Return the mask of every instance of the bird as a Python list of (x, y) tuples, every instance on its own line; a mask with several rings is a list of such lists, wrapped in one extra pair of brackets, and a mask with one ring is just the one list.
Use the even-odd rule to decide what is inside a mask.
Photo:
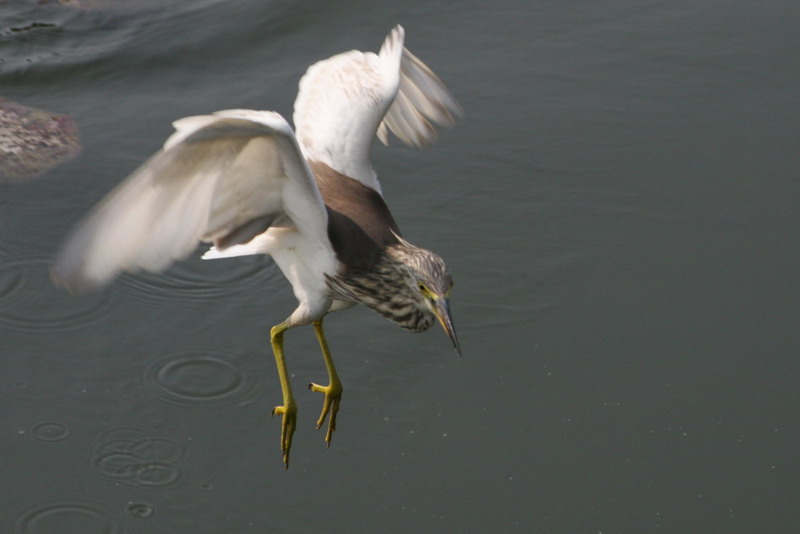
[(457, 354), (462, 354), (448, 303), (454, 282), (446, 264), (439, 255), (410, 243), (402, 235), (384, 199), (370, 156), (375, 137), (388, 145), (390, 131), (404, 144), (418, 148), (438, 139), (434, 124), (451, 127), (464, 111), (438, 76), (404, 46), (405, 31), (399, 24), (390, 30), (377, 53), (351, 50), (312, 64), (301, 78), (293, 112), (294, 130), (278, 112), (232, 109), (178, 119), (173, 124), (175, 131), (159, 150), (98, 203), (65, 238), (50, 272), (55, 282), (74, 294), (101, 289), (122, 272), (161, 271), (192, 254), (201, 243), (212, 243), (203, 260), (262, 254), (270, 256), (289, 282), (299, 304), (288, 317), (271, 328), (270, 339), (282, 392), (282, 402), (271, 413), (281, 416), (280, 450), (286, 470), (297, 421), (297, 406), (289, 379), (284, 351), (284, 332), (293, 327), (312, 325), (326, 366), (328, 385), (308, 384), (312, 391), (324, 394), (323, 407), (316, 426), (319, 430), (327, 419), (326, 446), (330, 446), (343, 391), (322, 326), (326, 314), (362, 304), (409, 331), (420, 332), (440, 322)]

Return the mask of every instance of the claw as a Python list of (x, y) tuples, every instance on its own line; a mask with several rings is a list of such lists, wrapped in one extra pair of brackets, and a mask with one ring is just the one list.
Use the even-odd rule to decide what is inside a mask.
[(288, 471), (289, 463), (289, 455), (292, 439), (296, 426), (296, 419), (297, 407), (293, 397), (286, 367), (283, 348), (283, 333), (291, 326), (285, 322), (273, 327), (270, 332), (270, 339), (278, 371), (283, 398), (283, 405), (277, 406), (272, 410), (272, 416), (278, 414), (282, 414), (281, 441), (281, 450), (285, 467)]
[(286, 405), (276, 406), (272, 411), (271, 415), (282, 414), (281, 441), (281, 450), (285, 467), (288, 471), (289, 463), (289, 454), (293, 435), (296, 428), (296, 417), (297, 409), (295, 403)]
[(327, 448), (330, 446), (332, 435), (336, 427), (336, 416), (338, 412), (343, 389), (330, 354), (322, 325), (322, 319), (312, 323), (321, 349), (328, 374), (329, 380), (329, 386), (323, 386), (313, 383), (309, 384), (309, 389), (313, 391), (325, 394), (322, 411), (317, 423), (317, 429), (321, 428), (327, 416), (329, 416), (328, 428), (325, 439)]
[(312, 391), (323, 393), (325, 395), (321, 414), (317, 422), (317, 431), (321, 428), (327, 416), (329, 415), (328, 428), (325, 439), (326, 443), (326, 447), (330, 447), (332, 436), (336, 428), (336, 419), (342, 394), (342, 385), (337, 379), (328, 386), (322, 386), (311, 382), (308, 387)]

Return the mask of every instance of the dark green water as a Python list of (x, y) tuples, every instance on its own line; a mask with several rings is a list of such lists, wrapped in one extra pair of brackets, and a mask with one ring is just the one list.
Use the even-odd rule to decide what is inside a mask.
[[(616, 1), (378, 2), (203, 1), (96, 2), (91, 10), (22, 0), (0, 3), (0, 97), (75, 117), (85, 145), (81, 156), (30, 182), (0, 186), (0, 531), (14, 534), (348, 532), (728, 533), (792, 532), (800, 520), (800, 394), (798, 152), (800, 73), (796, 67), (800, 7), (797, 3)], [(296, 302), (280, 272), (265, 259), (201, 263), (198, 255), (160, 275), (124, 276), (99, 295), (73, 298), (51, 286), (47, 270), (63, 237), (88, 208), (162, 144), (177, 117), (229, 108), (273, 109), (289, 117), (298, 79), (310, 63), (349, 48), (377, 50), (389, 27), (403, 23), (409, 48), (445, 79), (467, 116), (428, 150), (376, 147), (375, 161), (387, 200), (406, 237), (445, 256), (456, 280), (452, 304), (464, 355), (458, 359), (441, 330), (409, 335), (364, 308), (335, 314), (327, 320), (328, 338), (346, 389), (332, 448), (313, 427), (322, 401), (303, 386), (326, 377), (311, 328), (289, 331), (285, 342), (300, 411), (290, 470), (284, 473), (278, 448), (280, 423), (268, 413), (281, 400), (267, 329), (293, 311)]]

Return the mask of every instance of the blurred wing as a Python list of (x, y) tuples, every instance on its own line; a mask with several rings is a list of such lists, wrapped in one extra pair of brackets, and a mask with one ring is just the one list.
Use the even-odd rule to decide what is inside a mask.
[(455, 123), (455, 118), (461, 117), (463, 113), (458, 103), (440, 79), (421, 61), (407, 50), (403, 49), (400, 70), (399, 89), (393, 102), (378, 128), (377, 135), (384, 144), (388, 145), (388, 129), (404, 144), (415, 147), (421, 147), (436, 140), (438, 136), (430, 121), (449, 127)]
[(376, 134), (384, 143), (388, 142), (388, 130), (392, 131), (401, 141), (410, 146), (421, 146), (436, 140), (436, 133), (430, 121), (445, 125), (452, 125), (455, 117), (461, 115), (461, 109), (455, 99), (436, 75), (421, 61), (403, 48), (404, 29), (397, 25), (386, 38), (379, 53), (352, 51), (337, 55), (312, 65), (301, 80), (299, 92), (294, 107), (294, 119), (298, 139), (305, 155), (310, 160), (324, 163), (341, 173), (356, 179), (379, 192), (380, 187), (370, 162), (370, 150)]
[(247, 242), (273, 225), (295, 227), (307, 237), (322, 242), (327, 239), (327, 214), (312, 174), (301, 154), (291, 128), (277, 113), (242, 110), (227, 110), (206, 116), (188, 117), (175, 122), (176, 131), (159, 151), (108, 195), (76, 228), (65, 243), (53, 269), (54, 278), (72, 291), (83, 291), (104, 285), (122, 271), (158, 271), (191, 254), (200, 241), (213, 241), (218, 249)]

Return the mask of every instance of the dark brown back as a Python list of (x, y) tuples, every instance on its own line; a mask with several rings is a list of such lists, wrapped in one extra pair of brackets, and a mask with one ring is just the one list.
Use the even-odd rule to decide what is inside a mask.
[(309, 161), (309, 165), (315, 175), (319, 189), (329, 214), (328, 235), (338, 259), (351, 271), (367, 271), (372, 267), (387, 246), (398, 243), (399, 229), (381, 195), (374, 190), (351, 178), (339, 173), (324, 163)]

